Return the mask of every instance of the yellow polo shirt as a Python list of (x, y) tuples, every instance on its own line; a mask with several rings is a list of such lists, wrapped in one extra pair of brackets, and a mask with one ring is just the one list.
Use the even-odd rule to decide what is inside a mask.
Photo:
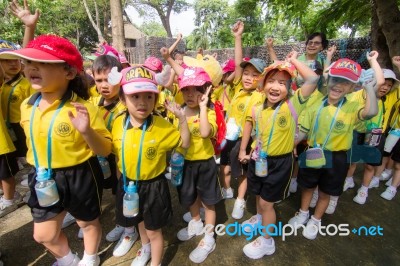
[[(280, 103), (275, 104), (273, 107), (267, 107), (266, 103), (260, 104), (252, 108), (247, 111), (246, 120), (252, 122), (254, 130), (256, 127), (256, 120), (257, 122), (258, 131), (262, 141), (262, 147), (263, 151), (267, 152), (268, 156), (276, 156), (291, 153), (293, 150), (296, 131), (296, 122), (293, 116), (288, 103), (290, 101), (297, 114), (301, 113), (306, 106), (307, 100), (301, 94), (301, 89), (299, 89), (289, 99), (282, 102), (280, 108), (276, 110)], [(255, 140), (252, 145), (253, 149), (256, 144)], [(271, 134), (270, 144), (268, 146), (268, 141)], [(274, 116), (275, 111), (277, 111), (275, 117)]]
[[(140, 169), (140, 175), (139, 180), (149, 180), (158, 176), (164, 172), (166, 168), (166, 156), (167, 152), (181, 145), (182, 143), (179, 132), (177, 128), (164, 119), (158, 116), (154, 116), (150, 115), (147, 120), (147, 127), (144, 136)], [(136, 180), (137, 167), (138, 159), (138, 155), (143, 126), (136, 128), (129, 123), (124, 143), (125, 151), (125, 160), (127, 179)], [(122, 174), (123, 171), (122, 166), (122, 140), (124, 127), (128, 115), (127, 113), (117, 117), (112, 130), (113, 142), (113, 152), (118, 159), (118, 167)]]
[(100, 94), (97, 89), (96, 85), (93, 85), (93, 86), (89, 88), (89, 96), (92, 97), (99, 96)]
[[(324, 148), (325, 150), (334, 151), (344, 151), (351, 148), (353, 131), (354, 126), (357, 121), (361, 120), (359, 116), (360, 112), (364, 107), (357, 102), (347, 100), (346, 96), (342, 105), (337, 115), (327, 142)], [(322, 146), (329, 132), (331, 123), (333, 119), (338, 106), (330, 105), (326, 102), (320, 113), (318, 120), (319, 125), (316, 131), (316, 143)], [(300, 130), (308, 134), (307, 142), (310, 147), (314, 146), (314, 124), (315, 124), (318, 111), (322, 103), (327, 97), (326, 95), (324, 98), (317, 102), (311, 107), (305, 110), (305, 116), (301, 125)]]
[[(6, 154), (12, 152), (16, 150), (16, 149), (10, 137), (6, 126), (5, 121), (1, 112), (0, 113), (0, 138), (0, 155)], [(2, 93), (1, 88), (0, 89), (0, 93)], [(2, 104), (0, 100), (0, 105)]]
[[(91, 157), (95, 155), (79, 132), (75, 129), (70, 120), (68, 113), (70, 111), (76, 116), (76, 109), (70, 102), (77, 102), (83, 104), (88, 110), (90, 121), (90, 126), (99, 134), (111, 140), (111, 134), (106, 128), (104, 122), (98, 114), (97, 108), (90, 103), (82, 99), (69, 89), (63, 97), (49, 106), (46, 110), (42, 111), (37, 107), (35, 111), (34, 121), (32, 121), (34, 142), (38, 156), (39, 166), (48, 168), (47, 158), (48, 158), (47, 150), (48, 144), (48, 132), (52, 118), (63, 98), (68, 99), (55, 119), (52, 131), (52, 149), (51, 168), (59, 168), (70, 167), (85, 162)], [(25, 132), (28, 150), (27, 155), (28, 164), (35, 165), (30, 133), (31, 115), (35, 101), (40, 95), (40, 93), (36, 93), (22, 103), (21, 108), (21, 125)]]
[(125, 112), (126, 108), (119, 99), (119, 97), (117, 100), (110, 104), (104, 107), (104, 103), (105, 99), (101, 95), (99, 96), (91, 97), (89, 100), (93, 105), (98, 107), (100, 117), (103, 118), (103, 119), (108, 130), (111, 132), (112, 127), (115, 120), (117, 116)]
[(19, 123), (21, 118), (21, 113), (20, 109), (21, 103), (35, 92), (31, 86), (30, 82), (26, 78), (19, 74), (11, 80), (7, 82), (2, 84), (2, 93), (1, 98), (2, 106), (1, 110), (3, 114), (3, 117), (6, 121), (9, 117), (9, 123)]

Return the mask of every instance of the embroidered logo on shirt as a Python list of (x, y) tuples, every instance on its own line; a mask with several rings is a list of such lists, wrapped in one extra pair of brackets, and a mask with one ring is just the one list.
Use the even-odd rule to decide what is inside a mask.
[(240, 103), (242, 104), (239, 104), (237, 108), (239, 112), (243, 112), (245, 108), (245, 104), (244, 103)]
[(157, 153), (157, 151), (155, 147), (150, 147), (148, 148), (147, 149), (145, 155), (147, 159), (152, 160), (156, 157)]
[(285, 127), (287, 124), (287, 120), (285, 116), (282, 116), (278, 118), (278, 125), (281, 127)]
[(18, 95), (12, 95), (11, 99), (11, 103), (17, 103), (20, 99)]
[(341, 120), (337, 120), (335, 124), (335, 130), (339, 130), (338, 131), (343, 129), (345, 126), (344, 122)]
[(55, 127), (55, 130), (56, 134), (62, 137), (64, 137), (68, 136), (72, 133), (72, 129), (70, 125), (68, 123), (62, 122)]
[(198, 127), (193, 127), (191, 131), (191, 134), (194, 136), (200, 136), (200, 134), (201, 136), (200, 131)]

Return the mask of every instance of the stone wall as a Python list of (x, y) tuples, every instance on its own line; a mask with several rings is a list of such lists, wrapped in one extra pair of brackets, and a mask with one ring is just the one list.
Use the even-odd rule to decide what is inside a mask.
[[(362, 68), (369, 68), (365, 53), (371, 49), (371, 41), (369, 37), (364, 38), (344, 39), (334, 40), (330, 40), (329, 46), (333, 45), (337, 45), (337, 51), (333, 58), (334, 61), (342, 57), (347, 57), (361, 64)], [(162, 46), (168, 47), (173, 44), (176, 39), (172, 38), (154, 37), (145, 37), (137, 41), (137, 47), (133, 48), (128, 48), (125, 50), (128, 60), (132, 63), (143, 63), (145, 59), (150, 56), (155, 56), (162, 59), (159, 51)], [(243, 57), (257, 57), (266, 60), (269, 65), (271, 62), (269, 55), (265, 46), (255, 46), (251, 47), (245, 47), (243, 50)], [(301, 42), (291, 44), (277, 45), (274, 47), (277, 54), (278, 58), (283, 59), (292, 49), (296, 49), (300, 54), (304, 52), (305, 48), (305, 42)], [(222, 63), (228, 59), (234, 57), (234, 48), (226, 48), (224, 49), (213, 49), (204, 51), (204, 54), (212, 54), (216, 53), (218, 61)], [(178, 45), (177, 49), (181, 51), (187, 50), (185, 44), (182, 40)], [(196, 56), (196, 51), (187, 51), (186, 54), (190, 56)], [(325, 51), (322, 56), (326, 55)]]

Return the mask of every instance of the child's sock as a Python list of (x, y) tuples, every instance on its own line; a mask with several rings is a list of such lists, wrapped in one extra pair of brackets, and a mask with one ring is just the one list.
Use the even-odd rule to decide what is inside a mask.
[(65, 256), (61, 258), (57, 258), (57, 262), (59, 266), (66, 266), (71, 265), (73, 261), (75, 258), (74, 254), (73, 254), (70, 249), (68, 253), (66, 256)]
[(206, 232), (204, 237), (204, 241), (207, 243), (214, 243), (215, 241), (214, 236), (214, 232), (209, 233), (207, 232)]
[(151, 253), (151, 244), (150, 242), (146, 244), (142, 244), (142, 252), (149, 253)]
[(125, 227), (124, 232), (124, 234), (134, 234), (135, 232), (135, 227), (134, 226), (132, 227)]
[(82, 260), (87, 261), (92, 261), (96, 260), (97, 256), (97, 254), (90, 255), (85, 252), (87, 251), (84, 251), (84, 255), (82, 259)]

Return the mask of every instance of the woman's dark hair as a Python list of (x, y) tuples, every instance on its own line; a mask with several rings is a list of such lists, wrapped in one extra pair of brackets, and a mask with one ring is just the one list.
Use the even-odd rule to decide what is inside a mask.
[(97, 73), (99, 73), (106, 70), (109, 70), (114, 67), (118, 67), (117, 68), (120, 73), (122, 69), (123, 68), (121, 63), (118, 60), (118, 59), (112, 56), (106, 55), (100, 55), (102, 56), (98, 56), (94, 61), (92, 67), (93, 76)]
[(315, 32), (311, 34), (310, 34), (307, 39), (306, 41), (306, 45), (307, 45), (309, 41), (316, 37), (320, 37), (321, 38), (321, 42), (323, 50), (325, 50), (328, 46), (329, 42), (326, 37), (325, 33), (319, 32)]
[[(90, 96), (89, 93), (89, 89), (86, 76), (86, 73), (82, 71), (82, 72), (76, 74), (75, 78), (70, 81), (67, 88), (68, 90), (72, 90), (74, 92), (81, 98), (85, 100), (88, 100)], [(69, 69), (70, 71), (72, 67), (67, 64), (65, 64), (64, 68), (68, 71)]]

